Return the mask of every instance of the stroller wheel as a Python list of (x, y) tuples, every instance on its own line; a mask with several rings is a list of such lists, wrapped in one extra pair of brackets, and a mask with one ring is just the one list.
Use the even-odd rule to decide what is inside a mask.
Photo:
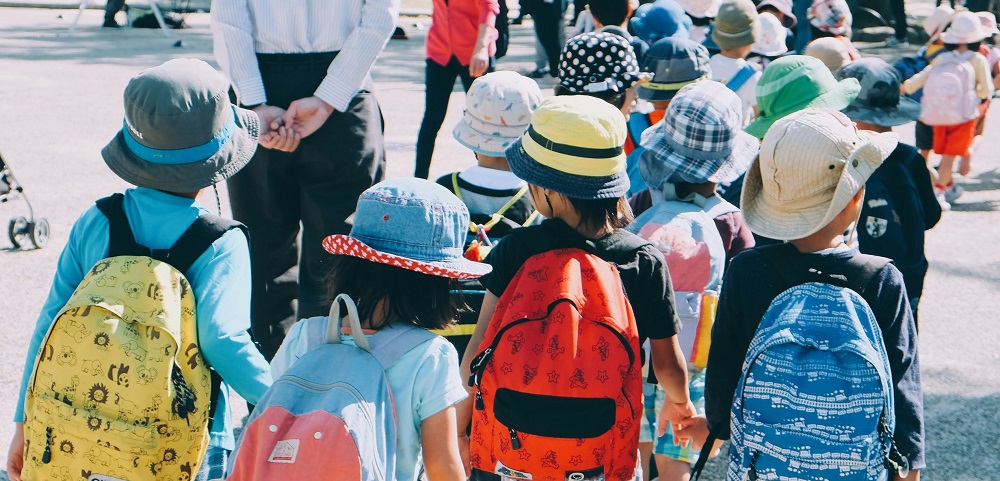
[(17, 217), (10, 220), (8, 228), (8, 234), (11, 242), (15, 248), (21, 248), (22, 242), (18, 239), (27, 233), (29, 223), (26, 217)]
[(30, 224), (30, 240), (35, 247), (39, 249), (45, 246), (49, 238), (49, 224), (46, 219), (40, 217), (37, 221)]

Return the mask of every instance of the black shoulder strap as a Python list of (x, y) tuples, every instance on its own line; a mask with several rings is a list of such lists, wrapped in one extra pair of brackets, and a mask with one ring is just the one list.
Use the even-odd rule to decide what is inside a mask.
[(117, 193), (97, 201), (97, 206), (109, 220), (109, 248), (108, 257), (127, 255), (137, 255), (148, 256), (169, 264), (182, 273), (186, 273), (197, 259), (217, 240), (232, 228), (238, 228), (249, 238), (248, 230), (241, 223), (210, 214), (202, 215), (188, 228), (171, 248), (164, 250), (153, 250), (141, 245), (136, 241), (123, 207), (123, 194)]
[(887, 258), (857, 253), (845, 264), (845, 271), (834, 273), (823, 272), (808, 265), (805, 256), (801, 255), (793, 245), (788, 243), (760, 247), (756, 249), (778, 273), (786, 285), (786, 289), (808, 282), (822, 282), (849, 288), (863, 296), (867, 288), (878, 274), (891, 260)]

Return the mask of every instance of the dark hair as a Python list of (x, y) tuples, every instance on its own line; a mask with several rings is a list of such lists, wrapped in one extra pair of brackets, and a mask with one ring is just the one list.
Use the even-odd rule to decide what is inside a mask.
[(606, 26), (620, 26), (625, 22), (629, 15), (629, 0), (589, 0), (588, 4), (588, 8), (596, 21)]
[[(978, 51), (981, 45), (981, 41), (980, 41), (970, 43), (966, 44), (969, 51)], [(951, 51), (955, 50), (962, 44), (955, 44), (947, 43), (943, 46), (946, 50)]]
[(701, 26), (705, 27), (709, 26), (713, 24), (715, 19), (714, 17), (697, 17), (688, 15), (692, 21), (693, 26)]
[(623, 91), (620, 92), (611, 90), (607, 90), (600, 92), (573, 92), (569, 90), (561, 85), (556, 85), (554, 89), (555, 96), (563, 96), (584, 95), (600, 99), (614, 106), (619, 110), (623, 108), (626, 98), (626, 93)]
[(600, 227), (607, 224), (616, 229), (624, 228), (634, 220), (631, 208), (625, 197), (605, 199), (579, 199), (566, 196), (573, 207), (581, 217), (581, 224), (592, 227)]
[(453, 281), (447, 278), (434, 276), (346, 255), (339, 255), (332, 258), (332, 269), (329, 276), (330, 300), (340, 294), (348, 294), (356, 303), (361, 321), (370, 320), (383, 299), (384, 323), (369, 326), (376, 330), (395, 322), (404, 322), (428, 329), (441, 329), (454, 323), (457, 307), (451, 296)]
[(758, 8), (758, 13), (770, 12), (777, 13), (784, 15), (784, 13), (779, 9), (776, 6), (768, 4), (769, 5), (765, 5)]
[(813, 40), (820, 38), (836, 37), (837, 35), (831, 32), (819, 29), (813, 25), (810, 25), (811, 33)]

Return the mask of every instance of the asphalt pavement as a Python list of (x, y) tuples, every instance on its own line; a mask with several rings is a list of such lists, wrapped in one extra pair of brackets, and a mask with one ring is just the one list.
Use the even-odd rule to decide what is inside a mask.
[[(75, 11), (0, 7), (0, 150), (24, 188), (37, 216), (44, 217), (52, 224), (49, 245), (40, 250), (15, 250), (0, 230), (0, 445), (6, 446), (12, 432), (12, 418), (28, 342), (50, 284), (60, 252), (75, 219), (98, 198), (128, 187), (106, 168), (98, 152), (122, 125), (121, 93), (128, 79), (143, 69), (180, 56), (212, 60), (212, 41), (206, 13), (188, 15), (189, 30), (173, 31), (169, 40), (156, 30), (99, 28), (102, 15), (97, 9), (84, 12), (79, 30), (73, 36), (66, 31)], [(927, 236), (927, 251), (931, 266), (921, 307), (921, 358), (925, 391), (928, 469), (922, 475), (927, 480), (1000, 480), (1000, 354), (1000, 321), (997, 297), (1000, 280), (1000, 255), (997, 248), (1000, 232), (1000, 119), (989, 119), (984, 140), (975, 155), (972, 174), (957, 181), (967, 192)], [(428, 18), (405, 18), (400, 21), (412, 38), (391, 42), (373, 69), (377, 92), (385, 117), (389, 177), (412, 173), (416, 136), (423, 110), (424, 33)], [(451, 138), (450, 129), (461, 116), (464, 95), (456, 88), (438, 143), (431, 176), (473, 165), (474, 156)], [(509, 57), (499, 61), (499, 69), (532, 69), (533, 47), (530, 24), (512, 27), (513, 41)], [(0, 227), (6, 226), (7, 218), (28, 213), (23, 203), (0, 204)], [(891, 58), (914, 51), (863, 47), (862, 53)], [(897, 129), (903, 139), (912, 142), (913, 126), (907, 125)], [(539, 82), (551, 94), (552, 79)], [(202, 201), (215, 206), (211, 190)], [(6, 451), (0, 448), (0, 465), (5, 465)], [(719, 479), (717, 463), (710, 479)], [(223, 212), (228, 212), (222, 188)]]

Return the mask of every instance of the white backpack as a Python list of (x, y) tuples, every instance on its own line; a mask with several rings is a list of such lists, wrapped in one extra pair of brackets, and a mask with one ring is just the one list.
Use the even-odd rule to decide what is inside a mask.
[(976, 79), (975, 72), (969, 61), (977, 52), (964, 52), (966, 53), (951, 52), (939, 56), (933, 65), (923, 88), (923, 95), (921, 100), (922, 112), (921, 121), (928, 125), (937, 126), (958, 125), (977, 118), (980, 100), (976, 92)]

